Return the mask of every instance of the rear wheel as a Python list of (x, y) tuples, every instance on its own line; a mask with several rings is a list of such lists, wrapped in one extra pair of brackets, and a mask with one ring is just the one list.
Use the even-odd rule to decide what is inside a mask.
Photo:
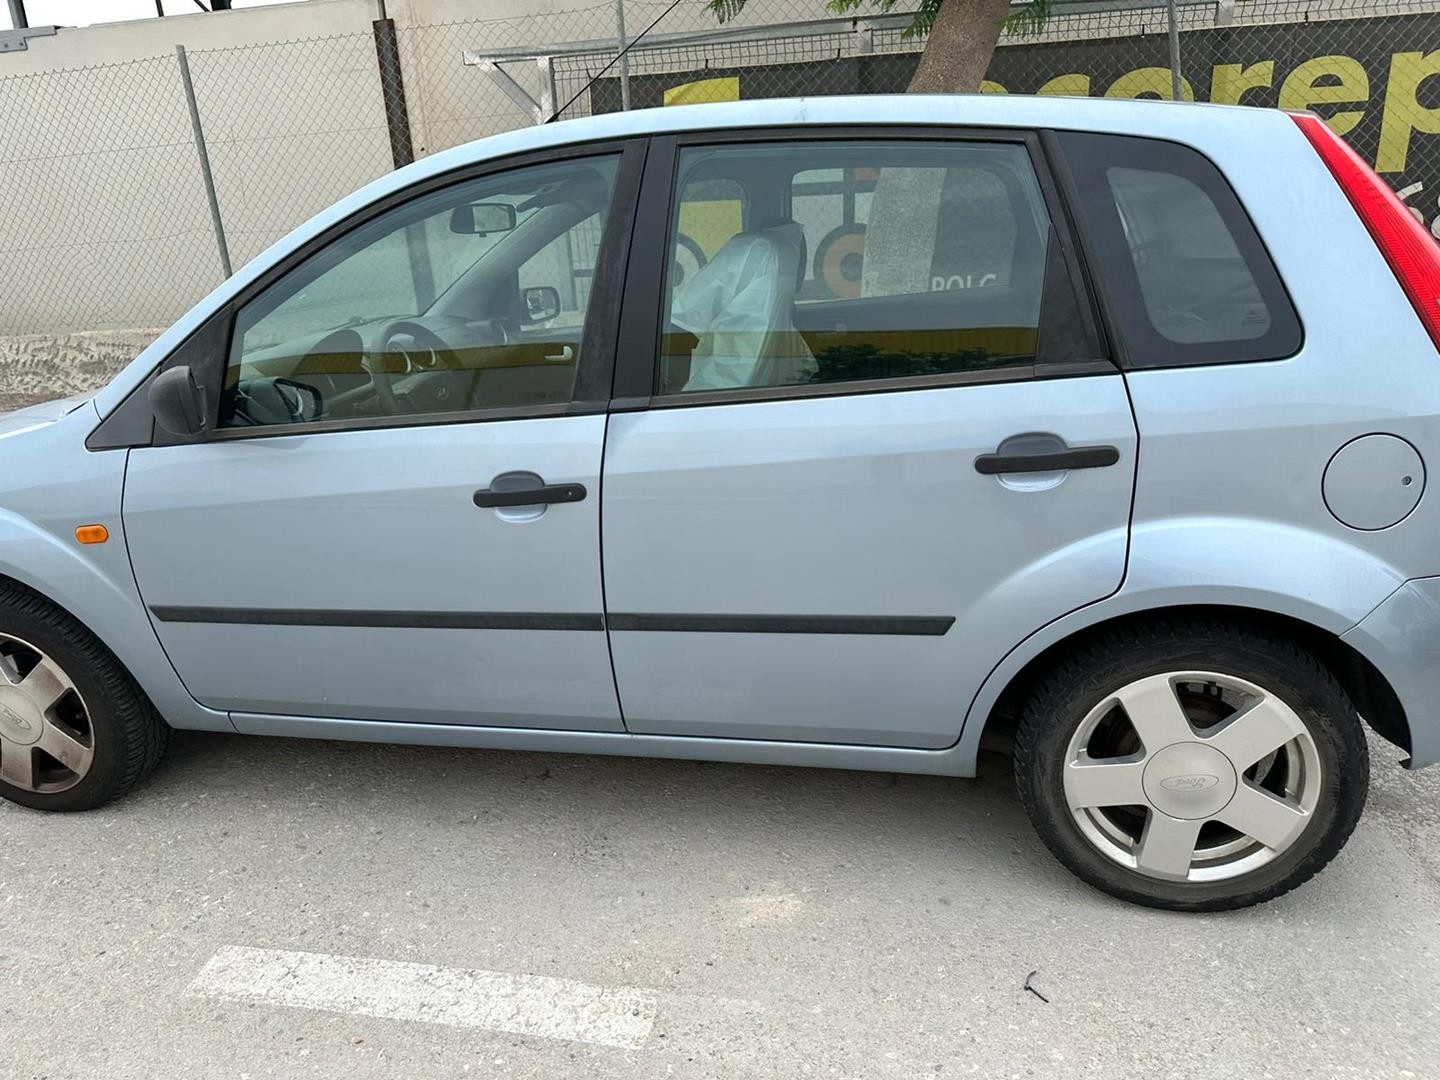
[(14, 584), (0, 585), (0, 797), (32, 808), (63, 811), (90, 809), (125, 793), (156, 766), (168, 742), (169, 730), (112, 654), (74, 619), (39, 596)]
[(1316, 874), (1344, 845), (1363, 808), (1368, 782), (1368, 751), (1359, 720), (1343, 690), (1312, 656), (1288, 641), (1201, 621), (1106, 635), (1069, 654), (1050, 671), (1029, 699), (1017, 733), (1016, 775), (1021, 797), (1039, 833), (1058, 858), (1086, 881), (1114, 895), (1146, 905), (1187, 910), (1238, 908), (1280, 895)]

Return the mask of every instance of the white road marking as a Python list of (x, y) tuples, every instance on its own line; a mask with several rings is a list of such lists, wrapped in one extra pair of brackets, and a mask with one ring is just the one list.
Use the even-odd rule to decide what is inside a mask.
[(609, 989), (567, 979), (302, 952), (230, 946), (220, 950), (193, 980), (189, 991), (206, 997), (489, 1030), (624, 1048), (638, 1048), (646, 1042), (657, 1016), (654, 994), (635, 988)]

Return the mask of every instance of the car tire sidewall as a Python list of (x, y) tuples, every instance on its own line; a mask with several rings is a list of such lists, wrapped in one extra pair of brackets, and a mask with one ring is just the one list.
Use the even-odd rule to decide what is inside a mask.
[[(1082, 879), (1121, 898), (1147, 904), (1184, 909), (1213, 910), (1254, 904), (1289, 890), (1323, 867), (1345, 843), (1364, 805), (1368, 780), (1368, 753), (1365, 738), (1348, 700), (1332, 679), (1316, 677), (1253, 647), (1225, 642), (1195, 643), (1148, 649), (1145, 656), (1120, 658), (1096, 666), (1091, 677), (1036, 727), (1027, 766), (1022, 773), (1022, 794), (1039, 833), (1054, 853)], [(1180, 670), (1208, 671), (1242, 678), (1281, 698), (1295, 711), (1310, 732), (1320, 761), (1321, 787), (1313, 818), (1300, 838), (1288, 850), (1252, 872), (1230, 880), (1207, 883), (1168, 882), (1143, 876), (1108, 859), (1085, 837), (1067, 805), (1063, 777), (1070, 741), (1077, 727), (1107, 695), (1140, 678)]]

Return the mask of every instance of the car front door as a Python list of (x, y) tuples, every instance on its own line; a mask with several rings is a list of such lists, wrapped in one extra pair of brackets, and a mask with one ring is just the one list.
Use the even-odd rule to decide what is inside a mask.
[(371, 211), (285, 262), (243, 295), (174, 357), (193, 365), (212, 402), (212, 431), (199, 440), (164, 439), (131, 451), (124, 494), (123, 521), (138, 583), (159, 638), (191, 693), (205, 705), (238, 713), (604, 731), (622, 730), (604, 630), (599, 557), (599, 481), (605, 422), (603, 399), (613, 361), (613, 323), (642, 145), (507, 165), (438, 184)]
[(654, 141), (651, 156), (676, 155), (664, 195), (641, 195), (669, 219), (635, 231), (655, 239), (655, 263), (670, 266), (651, 306), (628, 295), (617, 380), (620, 410), (611, 419), (604, 461), (603, 545), (608, 614), (618, 691), (630, 732), (942, 749), (956, 742), (968, 705), (985, 676), (1010, 648), (1048, 621), (1115, 591), (1123, 576), (1137, 437), (1122, 378), (1100, 349), (1060, 210), (1048, 186), (1035, 139), (1020, 133), (858, 136), (852, 131), (803, 138), (781, 135)]

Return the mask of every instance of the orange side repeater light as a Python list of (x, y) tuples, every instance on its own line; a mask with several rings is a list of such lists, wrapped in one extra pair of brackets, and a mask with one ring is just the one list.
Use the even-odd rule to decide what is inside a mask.
[(108, 530), (104, 525), (93, 524), (80, 526), (75, 529), (75, 538), (81, 544), (104, 544), (108, 539), (109, 535)]

